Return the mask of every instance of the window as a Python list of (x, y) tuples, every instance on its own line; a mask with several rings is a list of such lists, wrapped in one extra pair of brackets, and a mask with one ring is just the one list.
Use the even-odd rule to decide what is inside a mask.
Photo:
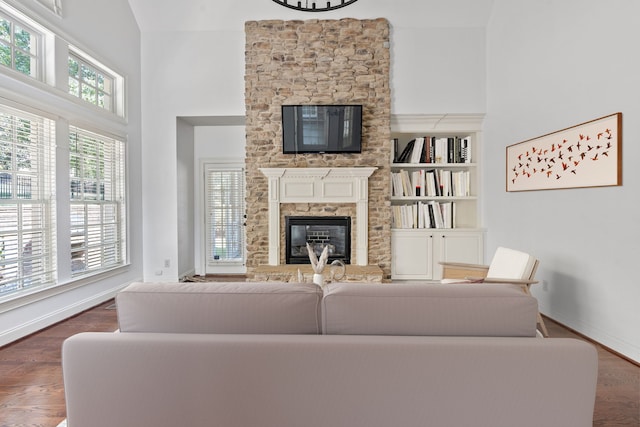
[(42, 34), (19, 20), (0, 13), (0, 64), (28, 76), (38, 79), (40, 79), (39, 47), (42, 43), (43, 38)]
[(55, 251), (52, 250), (54, 241), (54, 219), (53, 190), (55, 183), (53, 169), (54, 163), (53, 122), (43, 117), (0, 105), (0, 296), (20, 290), (55, 284)]
[[(86, 277), (122, 266), (128, 261), (127, 243), (126, 169), (125, 120), (125, 79), (109, 67), (67, 42), (64, 35), (53, 32), (31, 15), (26, 4), (17, 9), (0, 0), (0, 71), (4, 80), (15, 80), (20, 84), (4, 86), (0, 103), (0, 305), (45, 290), (44, 296), (56, 292), (51, 288), (71, 282), (78, 286), (84, 285)], [(55, 13), (60, 13), (61, 0), (36, 0)], [(56, 177), (70, 177), (69, 190), (56, 193)], [(71, 126), (70, 122), (92, 123), (90, 130)], [(68, 95), (69, 90), (81, 100), (75, 101)], [(55, 161), (56, 151), (66, 153)], [(46, 11), (38, 5), (37, 16)]]
[(325, 134), (327, 130), (324, 114), (325, 109), (318, 110), (317, 106), (302, 106), (302, 135), (304, 135), (304, 145), (322, 145), (326, 139)]
[(245, 221), (244, 188), (244, 169), (240, 167), (209, 165), (206, 169), (206, 202), (207, 216), (206, 220), (207, 234), (207, 265), (212, 266), (221, 263), (244, 263), (245, 257), (245, 234), (244, 225)]
[(115, 78), (108, 72), (82, 58), (78, 54), (70, 53), (68, 60), (69, 86), (69, 93), (87, 102), (109, 111), (114, 111), (114, 104), (113, 100), (114, 94)]
[(125, 145), (122, 141), (70, 126), (70, 146), (69, 171), (70, 175), (71, 249), (71, 270), (73, 275), (102, 270), (121, 265), (126, 261)]

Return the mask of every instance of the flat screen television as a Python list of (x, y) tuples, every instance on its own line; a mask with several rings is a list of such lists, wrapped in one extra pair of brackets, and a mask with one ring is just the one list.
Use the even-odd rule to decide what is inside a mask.
[(361, 153), (362, 117), (362, 105), (282, 105), (283, 154), (305, 153)]

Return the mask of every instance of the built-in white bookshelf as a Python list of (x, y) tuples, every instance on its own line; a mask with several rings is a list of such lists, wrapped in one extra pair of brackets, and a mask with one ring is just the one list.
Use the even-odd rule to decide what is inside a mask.
[(402, 115), (392, 116), (391, 190), (392, 228), (392, 279), (441, 279), (440, 261), (452, 261), (478, 263), (483, 261), (483, 231), (480, 226), (479, 161), (483, 115), (451, 115)]

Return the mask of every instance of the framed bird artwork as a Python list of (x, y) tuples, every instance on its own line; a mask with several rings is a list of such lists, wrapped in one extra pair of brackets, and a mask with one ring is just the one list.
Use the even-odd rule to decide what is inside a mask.
[(506, 150), (506, 192), (608, 186), (622, 186), (621, 162), (622, 158), (622, 113), (618, 112), (610, 115), (508, 146)]

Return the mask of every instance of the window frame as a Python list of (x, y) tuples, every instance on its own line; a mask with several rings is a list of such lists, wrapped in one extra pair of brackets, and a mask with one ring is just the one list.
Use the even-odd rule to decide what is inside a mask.
[[(73, 77), (69, 71), (70, 66), (67, 67), (68, 73), (68, 81), (72, 80), (77, 82), (77, 94), (71, 91), (72, 87), (68, 82), (69, 94), (75, 98), (109, 112), (113, 113), (117, 113), (117, 98), (116, 94), (118, 85), (117, 84), (118, 79), (117, 74), (105, 67), (100, 65), (97, 61), (75, 48), (69, 48), (68, 63), (72, 60), (78, 64), (78, 75)], [(106, 81), (110, 81), (111, 90), (109, 91), (100, 88), (97, 82), (95, 86), (83, 78), (84, 73), (82, 71), (83, 68), (87, 68), (96, 75), (96, 81), (98, 75), (102, 75)], [(83, 95), (83, 87), (88, 87), (95, 92), (95, 102), (85, 99)], [(106, 94), (105, 98), (110, 99), (109, 106), (101, 106), (99, 102), (101, 93)]]
[[(12, 260), (3, 266), (0, 275), (11, 274), (11, 269), (3, 269), (7, 264), (14, 265), (15, 277), (0, 278), (0, 302), (10, 299), (19, 294), (28, 294), (38, 290), (55, 286), (57, 282), (57, 257), (54, 249), (56, 242), (56, 201), (55, 194), (56, 176), (55, 131), (56, 123), (52, 119), (41, 114), (32, 112), (25, 108), (14, 107), (11, 103), (3, 102), (0, 106), (0, 113), (12, 117), (11, 127), (16, 126), (19, 119), (29, 122), (28, 130), (34, 129), (33, 123), (37, 123), (35, 134), (29, 133), (28, 138), (38, 140), (33, 147), (27, 147), (17, 140), (20, 131), (16, 128), (10, 130), (16, 140), (6, 143), (11, 149), (10, 167), (2, 169), (3, 176), (10, 176), (11, 197), (0, 197), (0, 214), (0, 234), (2, 241), (2, 260), (5, 260), (5, 245), (7, 236), (16, 236), (8, 241), (15, 240)], [(35, 169), (28, 174), (16, 164), (19, 149), (35, 151)], [(17, 186), (18, 177), (32, 175), (29, 184), (30, 190), (28, 195), (18, 193)], [(15, 205), (15, 228), (10, 230), (6, 214)], [(23, 219), (29, 213), (30, 222)], [(34, 270), (34, 266), (40, 266)]]
[[(0, 0), (0, 13), (11, 22), (18, 21), (22, 27), (37, 31), (41, 36), (38, 47), (38, 80), (5, 66), (0, 66), (0, 83), (3, 87), (0, 105), (42, 115), (55, 123), (54, 148), (57, 154), (53, 170), (56, 180), (52, 182), (53, 190), (58, 196), (51, 199), (51, 218), (55, 218), (52, 232), (54, 237), (51, 252), (56, 254), (53, 263), (56, 273), (53, 283), (39, 288), (0, 294), (0, 314), (58, 294), (121, 274), (127, 269), (130, 263), (129, 214), (128, 187), (126, 187), (123, 210), (124, 218), (121, 227), (124, 237), (122, 262), (114, 266), (77, 275), (71, 274), (70, 259), (70, 240), (67, 236), (71, 229), (70, 216), (71, 205), (69, 187), (69, 160), (66, 155), (68, 148), (69, 125), (73, 122), (84, 128), (119, 140), (124, 143), (123, 155), (124, 175), (128, 179), (128, 151), (126, 105), (126, 78), (112, 68), (104, 65), (107, 61), (100, 59), (88, 50), (83, 50), (75, 45), (71, 38), (55, 24), (36, 11), (17, 0)], [(113, 77), (111, 110), (104, 109), (68, 94), (68, 58), (71, 51), (82, 56), (84, 60), (105, 70)]]
[[(127, 162), (126, 143), (124, 139), (89, 130), (83, 127), (69, 124), (69, 175), (70, 235), (71, 277), (74, 278), (88, 275), (122, 266), (128, 263), (128, 243)], [(92, 149), (100, 153), (97, 157), (79, 153), (72, 148), (71, 139), (75, 133), (77, 142), (90, 140), (94, 147), (83, 146), (83, 149)], [(96, 176), (92, 178), (83, 172), (83, 165), (96, 162)], [(111, 250), (115, 252), (115, 262), (105, 262), (105, 253)], [(80, 176), (75, 176), (72, 164), (74, 157), (79, 161)], [(83, 255), (85, 269), (74, 269), (74, 261), (76, 266)], [(83, 206), (81, 223), (77, 218), (79, 214), (78, 206)], [(74, 191), (74, 179), (79, 183), (80, 191)], [(107, 150), (110, 154), (108, 159), (106, 155), (101, 161), (99, 155), (104, 155)], [(96, 241), (95, 233), (99, 233), (99, 242)], [(96, 255), (101, 259), (96, 266)], [(109, 208), (113, 209), (113, 214), (108, 215)], [(111, 166), (108, 173), (105, 163)], [(73, 197), (76, 192), (82, 197)], [(107, 144), (114, 145), (105, 150)], [(103, 161), (102, 168), (97, 164)], [(87, 196), (95, 193), (95, 197)]]
[[(10, 23), (11, 27), (11, 42), (0, 40), (0, 44), (3, 44), (9, 47), (11, 51), (11, 66), (1, 65), (1, 69), (8, 70), (33, 79), (39, 81), (44, 81), (44, 75), (45, 61), (44, 54), (46, 33), (42, 27), (7, 5), (6, 10), (0, 9), (0, 17)], [(30, 32), (33, 41), (35, 53), (33, 54), (16, 45), (15, 38), (15, 30), (16, 24)], [(16, 68), (16, 50), (26, 53), (35, 62), (35, 66), (31, 67), (31, 74), (25, 74)]]

